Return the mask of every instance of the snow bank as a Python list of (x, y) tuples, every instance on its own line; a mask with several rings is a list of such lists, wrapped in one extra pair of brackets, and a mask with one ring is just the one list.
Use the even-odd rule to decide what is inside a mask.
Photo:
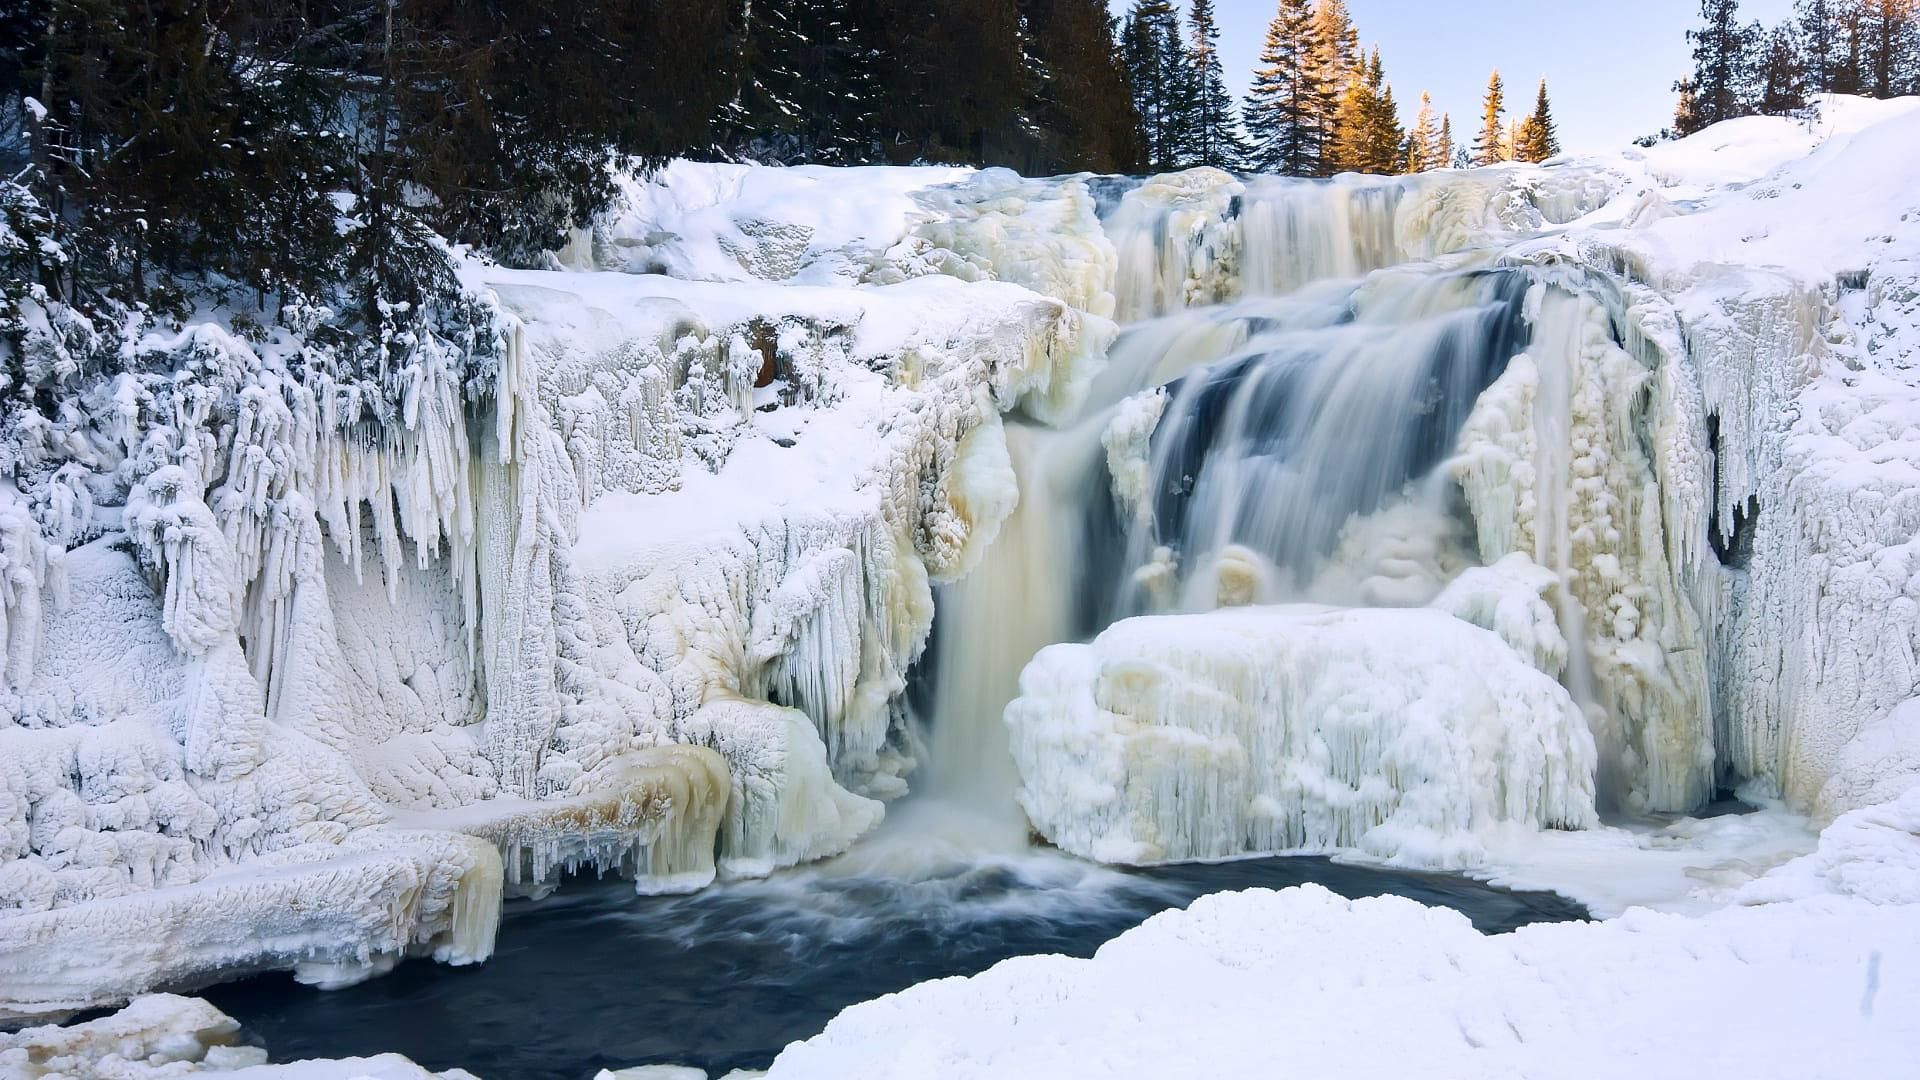
[(816, 1038), (788, 1047), (768, 1073), (773, 1078), (1072, 1076), (1263, 1075), (1280, 1059), (1302, 1074), (1575, 1077), (1615, 1073), (1680, 1078), (1722, 1068), (1758, 1078), (1902, 1076), (1920, 1033), (1920, 923), (1913, 910), (1833, 897), (1797, 905), (1730, 909), (1699, 919), (1637, 911), (1612, 923), (1535, 925), (1498, 937), (1482, 936), (1459, 914), (1391, 897), (1353, 901), (1310, 887), (1204, 896), (1186, 911), (1165, 912), (1103, 947), (1092, 960), (1033, 956), (1006, 961), (980, 976), (927, 983), (844, 1011)]
[(1476, 833), (1510, 821), (1547, 829), (1593, 825), (1593, 741), (1565, 689), (1521, 659), (1493, 634), (1439, 612), (1294, 607), (1141, 618), (1115, 624), (1089, 645), (1059, 645), (1042, 651), (1021, 677), (1021, 694), (1006, 714), (1021, 775), (1020, 799), (1036, 829), (1065, 850), (1106, 862), (1148, 863), (1308, 849), (1353, 848), (1406, 866), (1470, 866), (1485, 857)]

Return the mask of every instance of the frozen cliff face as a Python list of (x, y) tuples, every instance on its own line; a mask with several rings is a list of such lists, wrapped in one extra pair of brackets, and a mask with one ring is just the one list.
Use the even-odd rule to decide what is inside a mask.
[[(868, 291), (741, 290), (611, 274), (495, 273), (489, 284), (526, 324), (518, 361), (535, 368), (520, 418), (518, 484), (552, 487), (518, 522), (556, 517), (529, 541), (503, 544), (503, 551), (534, 545), (526, 586), (509, 577), (500, 596), (530, 590), (535, 602), (502, 604), (502, 620), (549, 608), (573, 621), (544, 635), (489, 634), (532, 659), (520, 669), (551, 683), (505, 688), (488, 705), (497, 758), (524, 761), (523, 746), (556, 746), (528, 781), (536, 794), (565, 784), (622, 739), (712, 747), (726, 759), (733, 786), (719, 840), (723, 869), (750, 874), (839, 852), (874, 824), (912, 762), (900, 744), (895, 701), (932, 625), (931, 583), (962, 576), (986, 549), (1017, 498), (999, 419), (1002, 409), (1047, 409), (1061, 386), (1084, 381), (1104, 351), (1104, 322), (1010, 285), (931, 278)], [(558, 711), (541, 707), (555, 693), (569, 703)]]

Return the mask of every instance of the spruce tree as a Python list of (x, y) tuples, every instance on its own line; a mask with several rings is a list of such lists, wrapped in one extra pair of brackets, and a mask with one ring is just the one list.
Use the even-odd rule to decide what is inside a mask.
[(1297, 176), (1317, 175), (1321, 164), (1318, 130), (1323, 91), (1315, 71), (1316, 41), (1313, 10), (1308, 0), (1280, 0), (1275, 16), (1270, 24), (1246, 110), (1246, 125), (1251, 137), (1251, 162), (1258, 171)]
[(1197, 85), (1189, 134), (1190, 144), (1185, 158), (1193, 164), (1232, 169), (1241, 166), (1248, 150), (1239, 134), (1237, 111), (1233, 97), (1227, 89), (1218, 47), (1219, 33), (1212, 0), (1194, 0), (1190, 16), (1192, 41), (1190, 49), (1193, 77)]
[(1158, 150), (1163, 168), (1185, 168), (1198, 163), (1191, 158), (1197, 139), (1201, 83), (1180, 24), (1178, 11), (1172, 11), (1158, 39), (1160, 50), (1159, 63), (1165, 94), (1165, 108)]
[(1792, 114), (1806, 107), (1806, 67), (1795, 26), (1790, 22), (1779, 25), (1769, 34), (1761, 55), (1757, 80), (1760, 93), (1755, 107), (1762, 115), (1783, 116)]
[(1397, 172), (1404, 161), (1404, 135), (1399, 126), (1396, 106), (1390, 88), (1385, 84), (1384, 70), (1377, 48), (1362, 63), (1360, 69), (1349, 83), (1336, 119), (1329, 170), (1386, 175)]
[(1035, 98), (1029, 109), (1038, 123), (1037, 142), (1031, 172), (1127, 172), (1140, 168), (1137, 120), (1125, 72), (1115, 56), (1109, 18), (1103, 0), (1025, 0), (1021, 8), (1030, 30), (1029, 46), (1041, 71), (1033, 86)]
[(1485, 166), (1499, 163), (1507, 159), (1504, 147), (1506, 136), (1504, 116), (1504, 83), (1497, 68), (1492, 74), (1483, 106), (1483, 126), (1473, 146), (1472, 163), (1477, 166)]
[(1692, 81), (1684, 78), (1676, 83), (1677, 100), (1672, 128), (1667, 132), (1663, 132), (1663, 137), (1679, 137), (1699, 131), (1705, 126), (1701, 119)]
[(1360, 49), (1358, 34), (1344, 0), (1319, 0), (1314, 12), (1312, 29), (1313, 41), (1311, 68), (1319, 93), (1311, 124), (1320, 165), (1316, 175), (1329, 176), (1340, 170), (1335, 147), (1339, 137), (1337, 130), (1341, 108), (1349, 86), (1355, 79), (1364, 77), (1364, 57)]
[(1159, 171), (1179, 166), (1186, 132), (1190, 123), (1193, 86), (1179, 25), (1179, 16), (1169, 0), (1136, 0), (1129, 14), (1123, 48), (1148, 167)]
[(1438, 142), (1439, 134), (1435, 126), (1435, 119), (1430, 93), (1423, 92), (1419, 109), (1414, 125), (1408, 130), (1405, 160), (1401, 171), (1411, 174), (1442, 167), (1439, 162), (1446, 159), (1439, 156)]
[(1518, 160), (1534, 163), (1540, 163), (1558, 154), (1561, 148), (1557, 133), (1557, 126), (1552, 116), (1546, 81), (1540, 83), (1535, 109), (1521, 124), (1514, 141), (1514, 156)]
[[(1754, 55), (1761, 33), (1758, 24), (1743, 24), (1739, 18), (1739, 0), (1700, 0), (1701, 26), (1686, 33), (1693, 46), (1694, 71), (1688, 83), (1693, 99), (1691, 122), (1703, 127), (1748, 114), (1755, 95), (1753, 89)], [(1684, 136), (1699, 128), (1676, 128)]]
[(1451, 126), (1450, 114), (1443, 114), (1430, 169), (1444, 169), (1458, 167), (1456, 146)]
[(1844, 81), (1842, 74), (1848, 51), (1848, 31), (1841, 12), (1850, 0), (1796, 0), (1795, 26), (1803, 54), (1805, 86), (1812, 93), (1838, 93)]
[(1368, 76), (1366, 153), (1363, 171), (1377, 175), (1391, 175), (1398, 172), (1403, 161), (1404, 132), (1399, 120), (1398, 109), (1391, 86), (1386, 81), (1380, 52), (1377, 47), (1370, 53)]
[(1914, 91), (1913, 67), (1920, 61), (1920, 21), (1913, 0), (1860, 0), (1857, 14), (1861, 61), (1862, 91), (1874, 97), (1883, 99)]

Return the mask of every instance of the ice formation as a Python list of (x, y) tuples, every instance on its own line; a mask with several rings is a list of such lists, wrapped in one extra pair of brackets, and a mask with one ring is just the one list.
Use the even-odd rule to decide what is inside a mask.
[(1445, 612), (1285, 607), (1137, 618), (1114, 625), (1088, 645), (1058, 645), (1041, 652), (1022, 676), (1021, 695), (1005, 712), (1022, 778), (1020, 799), (1035, 827), (1069, 852), (1109, 862), (1140, 863), (1228, 857), (1250, 851), (1353, 849), (1411, 865), (1470, 866), (1482, 856), (1475, 833), (1510, 821), (1573, 829), (1593, 824), (1593, 740), (1567, 691), (1490, 633), (1461, 624)]
[(115, 1014), (66, 1027), (28, 1028), (0, 1038), (0, 1071), (11, 1080), (146, 1080), (215, 1074), (235, 1080), (474, 1080), (471, 1074), (459, 1069), (433, 1073), (393, 1053), (375, 1057), (268, 1065), (266, 1050), (237, 1043), (240, 1024), (205, 1002), (166, 994), (140, 996)]
[[(1487, 630), (1569, 693), (1596, 738), (1594, 790), (1603, 809), (1687, 813), (1736, 783), (1829, 819), (1904, 791), (1914, 767), (1906, 703), (1920, 690), (1910, 569), (1912, 362), (1920, 343), (1909, 169), (1914, 122), (1909, 107), (1828, 100), (1810, 124), (1750, 121), (1643, 155), (1558, 165), (1313, 184), (1197, 172), (1094, 187), (1119, 258), (1115, 308), (1129, 323), (1082, 416), (1030, 450), (1021, 483), (1053, 511), (1021, 511), (1021, 532), (1083, 545), (1086, 555), (1061, 579), (1065, 600), (956, 601), (953, 639), (1042, 615), (1050, 641), (1086, 640), (1120, 616), (1299, 601), (1393, 609), (1433, 604)], [(1197, 757), (1187, 783), (1131, 786), (1053, 728), (1045, 751), (1026, 746), (1074, 667), (1084, 701), (1096, 700), (1100, 665), (1044, 654), (1032, 673), (1048, 689), (1009, 712), (1029, 814), (1049, 838), (1082, 852), (1112, 834), (1111, 857), (1159, 858), (1157, 839), (1138, 846), (1093, 808), (1146, 800), (1153, 838), (1186, 812), (1232, 836), (1251, 806), (1211, 809), (1217, 789)], [(1173, 739), (1182, 725), (1158, 714), (1141, 729), (1095, 707), (1089, 729)], [(1163, 631), (1206, 641), (1205, 617)], [(989, 555), (988, 576), (1014, 582), (1021, 574)], [(1820, 226), (1836, 204), (1852, 208), (1838, 230)], [(1274, 850), (1242, 839), (1207, 851)]]
[(625, 872), (643, 892), (700, 887), (720, 872), (755, 873), (840, 851), (875, 823), (911, 767), (896, 699), (932, 623), (931, 588), (977, 563), (1017, 499), (999, 414), (1070, 410), (1103, 356), (1110, 323), (1017, 285), (933, 275), (870, 289), (710, 285), (607, 271), (515, 271), (467, 262), (466, 284), (495, 310), (496, 344), (429, 343), (413, 353), (399, 415), (371, 434), (339, 430), (330, 396), (291, 375), (300, 343), (248, 341), (209, 321), (138, 346), (185, 362), (197, 378), (81, 386), (73, 408), (8, 443), (25, 486), (0, 496), (9, 708), (0, 740), (0, 1013), (60, 1012), (266, 967), (292, 967), (305, 981), (340, 986), (422, 953), (460, 964), (486, 958), (503, 889), (538, 895), (570, 866)]

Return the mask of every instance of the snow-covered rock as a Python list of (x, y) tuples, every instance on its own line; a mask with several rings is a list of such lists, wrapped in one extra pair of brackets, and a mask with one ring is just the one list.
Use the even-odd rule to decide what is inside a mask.
[(1567, 691), (1488, 632), (1441, 612), (1303, 608), (1237, 609), (1199, 615), (1144, 617), (1115, 624), (1089, 645), (1058, 645), (1041, 652), (1021, 678), (1021, 696), (1006, 709), (1028, 817), (1049, 840), (1071, 852), (1108, 862), (1141, 863), (1227, 857), (1249, 853), (1350, 848), (1401, 864), (1437, 867), (1472, 866), (1484, 856), (1476, 834), (1512, 822), (1546, 829), (1593, 825), (1593, 740)]
[(458, 1068), (435, 1074), (393, 1053), (375, 1057), (268, 1065), (266, 1050), (236, 1043), (240, 1024), (203, 1001), (164, 994), (142, 996), (111, 1015), (72, 1026), (28, 1028), (0, 1038), (0, 1071), (11, 1080), (146, 1080), (215, 1074), (235, 1080), (474, 1080), (472, 1075)]

